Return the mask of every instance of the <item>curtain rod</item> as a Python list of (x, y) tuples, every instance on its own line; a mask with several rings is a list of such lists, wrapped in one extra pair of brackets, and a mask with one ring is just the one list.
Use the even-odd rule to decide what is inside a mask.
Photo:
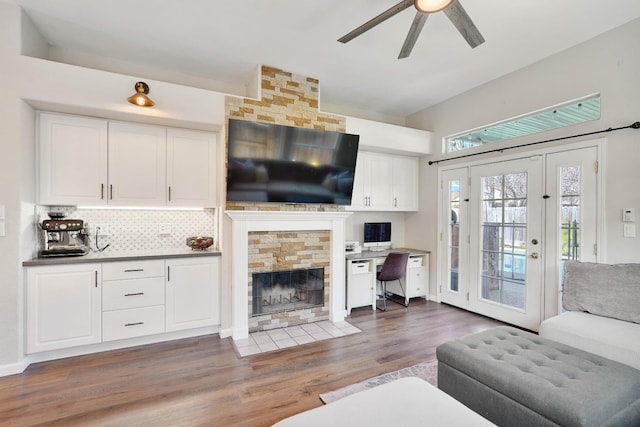
[(610, 128), (598, 131), (573, 135), (551, 139), (529, 143), (523, 144), (480, 152), (453, 157), (439, 160), (429, 161), (428, 164), (431, 165), (447, 161), (469, 157), (496, 152), (503, 152), (507, 150), (556, 141), (586, 136), (632, 128), (633, 129), (640, 129), (640, 121), (627, 126), (615, 128)]

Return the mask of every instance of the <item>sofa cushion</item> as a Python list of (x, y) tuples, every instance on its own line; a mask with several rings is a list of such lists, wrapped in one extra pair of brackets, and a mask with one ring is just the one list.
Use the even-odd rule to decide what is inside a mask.
[(563, 292), (563, 306), (565, 310), (574, 311), (581, 311), (632, 322), (640, 323), (640, 264), (618, 264), (612, 265), (573, 261), (567, 261), (565, 265), (565, 278)]
[(539, 329), (539, 336), (549, 339), (599, 355), (631, 366), (640, 370), (640, 325), (633, 323), (577, 311), (566, 311), (557, 316), (552, 317), (542, 322)]

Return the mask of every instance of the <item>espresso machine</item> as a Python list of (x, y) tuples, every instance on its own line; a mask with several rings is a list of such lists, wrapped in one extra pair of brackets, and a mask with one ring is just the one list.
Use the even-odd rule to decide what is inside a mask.
[(41, 257), (80, 256), (87, 254), (90, 251), (87, 242), (88, 237), (85, 231), (85, 225), (83, 220), (79, 219), (66, 219), (52, 216), (51, 219), (43, 220), (40, 226), (43, 233), (44, 241), (44, 248), (40, 252)]

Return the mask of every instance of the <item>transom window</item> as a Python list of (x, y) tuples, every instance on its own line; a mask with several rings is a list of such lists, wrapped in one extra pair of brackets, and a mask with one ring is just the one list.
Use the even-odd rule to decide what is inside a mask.
[(596, 94), (527, 114), (451, 136), (445, 138), (445, 151), (448, 153), (472, 148), (495, 142), (516, 138), (558, 128), (598, 119), (600, 118), (600, 95)]

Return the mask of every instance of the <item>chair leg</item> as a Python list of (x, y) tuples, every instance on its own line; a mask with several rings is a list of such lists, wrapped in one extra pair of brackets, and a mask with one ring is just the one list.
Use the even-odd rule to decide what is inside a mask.
[(378, 305), (376, 300), (376, 308), (382, 311), (386, 311), (387, 310), (386, 301), (386, 292), (387, 294), (386, 287), (386, 282), (380, 280), (382, 292), (382, 303), (383, 307), (381, 309)]
[(401, 289), (402, 290), (405, 302), (403, 306), (408, 307), (409, 303), (409, 299), (407, 295), (407, 293), (403, 286), (402, 282), (399, 278), (398, 281)]

